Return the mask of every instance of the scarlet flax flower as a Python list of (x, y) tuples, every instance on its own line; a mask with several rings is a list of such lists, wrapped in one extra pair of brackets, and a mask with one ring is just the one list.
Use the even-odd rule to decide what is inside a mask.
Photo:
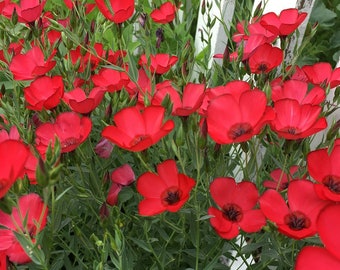
[(55, 53), (52, 53), (50, 57), (45, 61), (44, 59), (44, 55), (40, 48), (35, 46), (28, 51), (24, 54), (18, 54), (14, 56), (9, 66), (9, 68), (12, 73), (15, 80), (31, 80), (39, 76), (45, 75), (49, 71), (55, 66), (56, 62), (51, 60), (54, 56)]
[(24, 88), (24, 96), (27, 103), (27, 108), (31, 110), (39, 111), (43, 110), (49, 110), (55, 107), (59, 104), (62, 97), (64, 93), (64, 86), (63, 81), (61, 76), (57, 76), (51, 77), (44, 76), (36, 79), (31, 83), (28, 87)]
[(134, 0), (123, 0), (125, 1), (119, 0), (95, 0), (95, 2), (98, 8), (103, 15), (109, 20), (114, 22), (115, 23), (122, 23), (127, 20), (133, 15), (135, 2)]
[(280, 65), (283, 60), (283, 52), (280, 48), (274, 47), (271, 44), (265, 43), (256, 48), (249, 56), (249, 57), (248, 61), (251, 72), (256, 74), (267, 73), (268, 73), (275, 68)]
[(195, 180), (182, 173), (178, 173), (175, 160), (167, 160), (157, 165), (157, 174), (149, 172), (147, 172), (140, 176), (137, 181), (137, 190), (144, 198), (139, 204), (138, 208), (139, 210), (139, 214), (145, 216), (150, 216), (159, 214), (165, 211), (176, 212), (186, 203), (189, 198), (189, 194), (195, 184)]
[(105, 127), (102, 132), (102, 136), (106, 138), (118, 146), (124, 149), (135, 152), (141, 151), (146, 149), (152, 145), (157, 143), (160, 139), (168, 134), (174, 127), (174, 123), (171, 119), (163, 123), (165, 110), (163, 107), (155, 106), (146, 107), (143, 112), (139, 111), (136, 107), (131, 107), (125, 108), (115, 114), (113, 119), (115, 123), (115, 125)]
[(70, 152), (74, 150), (82, 143), (86, 140), (90, 132), (92, 127), (92, 123), (89, 117), (81, 117), (77, 114), (73, 112), (65, 112), (58, 115), (54, 123), (45, 123), (39, 126), (36, 130), (36, 137), (35, 141), (37, 149), (42, 156), (44, 156), (49, 145), (51, 143), (53, 148), (55, 141), (55, 136), (59, 139), (61, 146), (61, 152), (63, 153)]
[(264, 92), (257, 89), (249, 90), (247, 88), (243, 88), (230, 94), (225, 94), (212, 99), (207, 109), (207, 119), (208, 133), (214, 141), (220, 144), (227, 144), (247, 141), (248, 140), (255, 135), (259, 134), (266, 123), (274, 118), (275, 116), (271, 108), (267, 106), (267, 100)]
[(176, 12), (176, 6), (172, 3), (168, 1), (168, 2), (163, 3), (159, 8), (152, 11), (150, 15), (151, 19), (155, 22), (157, 23), (164, 24), (168, 23), (174, 20)]
[(288, 188), (289, 183), (294, 179), (293, 177), (296, 172), (298, 171), (299, 167), (299, 166), (294, 165), (296, 166), (291, 166), (289, 170), (289, 173), (285, 173), (282, 169), (279, 168), (274, 170), (270, 173), (272, 180), (266, 180), (263, 182), (263, 186), (267, 188), (275, 189), (278, 191), (282, 191)]
[(309, 173), (317, 182), (315, 185), (315, 190), (322, 199), (340, 202), (340, 168), (339, 164), (340, 156), (340, 138), (335, 142), (333, 150), (329, 153), (327, 148), (317, 150), (310, 152), (307, 156), (307, 164)]
[(1, 242), (0, 243), (0, 251), (4, 251), (11, 262), (15, 263), (24, 264), (32, 261), (31, 259), (26, 253), (15, 236), (15, 233), (22, 233), (28, 235), (34, 243), (36, 237), (42, 230), (45, 226), (47, 221), (48, 208), (37, 194), (31, 193), (19, 198), (18, 205), (17, 207), (13, 207), (11, 215), (5, 213), (0, 210), (0, 225), (4, 227), (0, 229)]
[(66, 93), (64, 93), (63, 99), (69, 106), (73, 111), (79, 113), (83, 114), (87, 114), (94, 110), (100, 103), (101, 102), (103, 98), (105, 93), (105, 89), (100, 87), (94, 87), (87, 96), (84, 90), (80, 88), (76, 88)]
[(272, 189), (265, 191), (259, 200), (262, 211), (266, 217), (277, 225), (279, 232), (295, 239), (302, 239), (313, 235), (317, 233), (316, 221), (320, 212), (329, 202), (320, 199), (314, 191), (314, 184), (310, 181), (301, 179), (292, 181), (291, 182), (288, 187), (288, 201), (287, 203), (278, 191)]
[(151, 73), (162, 74), (163, 74), (169, 71), (172, 66), (177, 62), (178, 58), (177, 56), (172, 56), (168, 54), (162, 53), (163, 54), (150, 55), (150, 66), (148, 66), (148, 59), (147, 59), (145, 54), (141, 55), (139, 62), (140, 65), (150, 69)]
[(16, 140), (10, 140), (6, 140), (0, 143), (0, 162), (1, 166), (0, 175), (0, 199), (4, 197), (8, 191), (17, 179), (24, 176), (25, 170), (25, 165), (30, 153), (28, 147), (23, 144), (23, 143)]
[(234, 239), (239, 233), (239, 228), (248, 233), (258, 232), (264, 226), (266, 222), (265, 218), (260, 209), (255, 209), (256, 203), (257, 205), (259, 195), (255, 184), (248, 181), (243, 181), (240, 183), (236, 183), (234, 179), (229, 177), (222, 178), (218, 178), (214, 179), (210, 186), (210, 193), (213, 199), (219, 208), (211, 207), (208, 210), (208, 214), (211, 215), (210, 223), (220, 237), (227, 239)]
[(307, 12), (299, 12), (299, 10), (295, 8), (286, 9), (281, 11), (279, 15), (275, 14), (273, 11), (263, 15), (260, 19), (260, 22), (262, 26), (274, 34), (278, 36), (287, 36), (294, 32), (307, 16)]

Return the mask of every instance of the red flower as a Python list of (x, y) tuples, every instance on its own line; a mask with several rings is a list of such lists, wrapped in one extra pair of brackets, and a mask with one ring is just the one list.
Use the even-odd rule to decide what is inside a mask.
[(321, 239), (324, 244), (326, 249), (335, 257), (340, 261), (340, 237), (339, 233), (340, 223), (340, 205), (336, 204), (333, 204), (326, 207), (320, 214), (318, 218), (317, 225), (318, 232)]
[(100, 69), (99, 74), (95, 75), (92, 76), (92, 80), (95, 85), (104, 88), (106, 88), (108, 92), (112, 92), (119, 91), (124, 87), (126, 87), (130, 81), (129, 77), (126, 72), (118, 71), (113, 69), (107, 68), (104, 68)]
[(106, 203), (110, 205), (110, 206), (117, 205), (118, 201), (118, 196), (123, 187), (122, 185), (116, 183), (112, 183), (110, 188), (106, 199)]
[(172, 103), (172, 115), (181, 116), (188, 116), (198, 110), (198, 109), (202, 103), (204, 96), (205, 84), (200, 84), (189, 83), (184, 87), (182, 95), (182, 100), (179, 93), (179, 92), (170, 85), (159, 90), (154, 94), (152, 101), (152, 105), (161, 105), (165, 97), (166, 97), (168, 94)]
[(147, 172), (140, 176), (137, 181), (137, 190), (144, 198), (138, 205), (140, 215), (147, 216), (157, 215), (165, 211), (176, 212), (184, 205), (189, 198), (189, 193), (195, 184), (195, 180), (183, 174), (178, 172), (175, 161), (173, 160), (168, 160), (157, 165), (157, 174), (149, 172)]
[(70, 51), (70, 58), (73, 64), (75, 65), (79, 64), (79, 68), (76, 70), (80, 73), (84, 72), (89, 65), (91, 70), (95, 70), (101, 60), (101, 58), (104, 52), (102, 43), (96, 43), (94, 46), (95, 54), (91, 53), (90, 51), (82, 52), (82, 50), (83, 50), (81, 46), (79, 46), (75, 49)]
[(314, 184), (307, 180), (295, 180), (290, 182), (288, 189), (288, 202), (286, 203), (284, 199), (278, 191), (270, 190), (265, 191), (259, 200), (262, 211), (267, 218), (273, 222), (275, 222), (280, 232), (294, 239), (302, 239), (313, 235), (317, 233), (316, 222), (318, 216), (322, 208), (326, 206), (328, 202), (320, 199), (316, 194), (314, 190)]
[(307, 159), (308, 170), (310, 174), (317, 182), (315, 186), (315, 190), (320, 198), (337, 202), (340, 202), (340, 168), (339, 164), (340, 156), (340, 140), (338, 139), (335, 144), (333, 150), (328, 155), (328, 149), (321, 149), (313, 151), (308, 154)]
[(0, 143), (0, 162), (1, 166), (0, 175), (0, 199), (4, 197), (8, 191), (17, 179), (23, 177), (25, 172), (25, 166), (27, 159), (29, 155), (29, 149), (22, 143), (16, 140), (6, 140)]
[(237, 184), (233, 178), (225, 177), (227, 178), (217, 178), (210, 184), (210, 192), (213, 199), (220, 209), (210, 207), (207, 214), (211, 215), (210, 222), (212, 226), (221, 237), (227, 239), (234, 239), (239, 233), (239, 228), (248, 233), (258, 232), (266, 223), (265, 218), (260, 209), (254, 209), (258, 200), (258, 192), (255, 185), (247, 180)]
[(16, 13), (18, 17), (18, 21), (24, 23), (31, 23), (35, 21), (41, 16), (46, 0), (40, 1), (42, 0), (21, 0), (19, 5), (12, 3), (5, 4), (5, 6), (2, 11), (1, 13), (5, 16), (9, 18), (11, 18), (15, 10)]
[(54, 123), (45, 123), (39, 126), (36, 131), (36, 138), (35, 140), (37, 149), (42, 156), (44, 156), (48, 146), (51, 143), (54, 147), (55, 140), (55, 136), (57, 136), (60, 142), (61, 146), (61, 152), (63, 153), (70, 152), (74, 150), (82, 143), (86, 140), (91, 130), (92, 124), (90, 118), (86, 117), (81, 117), (77, 114), (73, 112), (65, 112), (58, 115)]
[(340, 269), (340, 259), (335, 257), (326, 249), (321, 247), (313, 246), (305, 246), (299, 253), (296, 259), (295, 270), (331, 270)]
[[(30, 182), (30, 184), (37, 184), (36, 179), (36, 169), (38, 164), (38, 160), (34, 154), (30, 150), (24, 166), (24, 173), (28, 178)], [(20, 135), (16, 126), (12, 126), (8, 134), (6, 130), (0, 128), (0, 143), (5, 141), (8, 140), (22, 141), (20, 137)]]
[(266, 123), (274, 118), (274, 114), (271, 108), (266, 106), (267, 100), (265, 94), (258, 89), (250, 90), (243, 88), (230, 94), (226, 94), (212, 99), (207, 109), (207, 119), (208, 133), (214, 141), (220, 144), (228, 144), (238, 142), (243, 142), (248, 140), (255, 135), (259, 134)]
[(52, 53), (50, 57), (45, 61), (43, 53), (39, 47), (35, 46), (25, 54), (19, 54), (14, 56), (10, 64), (9, 68), (12, 73), (15, 80), (31, 80), (39, 76), (44, 75), (49, 71), (55, 66), (56, 62), (51, 60), (54, 56), (55, 53)]
[(176, 11), (176, 7), (173, 3), (169, 2), (164, 2), (159, 8), (152, 11), (150, 15), (151, 19), (155, 22), (157, 23), (164, 24), (168, 23), (174, 20)]
[(325, 100), (326, 96), (323, 88), (317, 86), (312, 88), (313, 89), (308, 89), (308, 83), (302, 81), (294, 80), (289, 80), (282, 83), (282, 85), (277, 84), (273, 85), (272, 83), (272, 100), (275, 102), (282, 99), (292, 99), (297, 101), (301, 104), (305, 104), (318, 105)]
[(3, 213), (0, 209), (0, 225), (7, 229), (0, 229), (0, 235), (2, 240), (0, 243), (0, 250), (4, 251), (9, 258), (9, 260), (15, 263), (24, 264), (31, 261), (30, 257), (26, 253), (15, 236), (14, 232), (19, 232), (30, 236), (32, 241), (35, 242), (35, 236), (40, 233), (45, 226), (47, 221), (48, 208), (37, 194), (31, 193), (32, 194), (25, 195), (19, 198), (18, 207), (13, 207), (11, 215)]
[(102, 130), (102, 136), (106, 138), (122, 148), (127, 150), (136, 152), (144, 150), (156, 143), (163, 137), (167, 135), (174, 127), (174, 123), (172, 120), (168, 120), (163, 124), (165, 109), (162, 107), (151, 106), (146, 108), (142, 113), (135, 107), (130, 107), (123, 109), (114, 115), (114, 119), (115, 125), (106, 127)]
[(8, 269), (7, 266), (7, 257), (5, 252), (1, 250), (0, 251), (0, 268), (1, 270), (5, 270)]
[(280, 136), (286, 139), (291, 140), (303, 139), (324, 129), (328, 126), (325, 117), (320, 118), (320, 114), (322, 109), (320, 105), (304, 104), (299, 104), (298, 100), (290, 99), (282, 99), (274, 103), (274, 109), (276, 113), (276, 118), (270, 123), (271, 129), (275, 132)]
[(275, 68), (280, 65), (283, 60), (283, 52), (282, 50), (267, 43), (264, 43), (256, 48), (250, 55), (249, 58), (249, 66), (252, 73), (259, 74), (264, 73), (268, 73)]
[(112, 185), (111, 185), (106, 201), (109, 205), (116, 205), (118, 202), (118, 196), (122, 188), (131, 184), (135, 181), (135, 175), (130, 165), (126, 164), (123, 165), (115, 169), (111, 174)]
[(303, 22), (308, 13), (304, 12), (299, 13), (298, 9), (294, 8), (282, 10), (279, 16), (272, 12), (263, 15), (260, 20), (261, 25), (265, 28), (270, 31), (274, 34), (278, 36), (285, 36), (289, 35), (295, 31), (302, 22)]
[(333, 70), (330, 64), (325, 62), (321, 62), (313, 65), (306, 65), (302, 67), (303, 72), (305, 73), (308, 79), (308, 81), (316, 85), (320, 85), (324, 87), (330, 85), (330, 88), (336, 87), (340, 85), (340, 68), (336, 68), (333, 72)]
[(162, 74), (163, 74), (169, 71), (172, 66), (177, 62), (178, 58), (177, 56), (171, 56), (167, 54), (162, 54), (150, 55), (150, 66), (148, 67), (148, 59), (147, 59), (145, 54), (143, 54), (140, 58), (139, 63), (142, 67), (143, 66), (150, 68), (151, 73)]
[(76, 88), (70, 91), (71, 92), (64, 93), (63, 99), (75, 113), (76, 112), (83, 114), (87, 114), (94, 110), (100, 103), (104, 97), (105, 91), (103, 88), (99, 87), (94, 87), (90, 92), (88, 96), (85, 94), (84, 90), (80, 88)]
[(270, 173), (270, 175), (273, 180), (266, 180), (262, 183), (264, 187), (274, 189), (278, 191), (282, 191), (288, 188), (289, 183), (295, 178), (292, 179), (293, 175), (298, 171), (299, 167), (295, 165), (290, 167), (289, 172), (288, 174), (283, 171), (279, 168), (274, 170)]
[(24, 88), (24, 95), (27, 102), (27, 109), (38, 111), (51, 109), (55, 107), (59, 104), (62, 97), (64, 93), (64, 86), (63, 81), (61, 76), (57, 76), (51, 77), (44, 76), (38, 78), (31, 83), (28, 87)]
[[(119, 0), (95, 0), (95, 4), (96, 3), (98, 8), (103, 15), (109, 20), (114, 22), (115, 23), (122, 23), (127, 20), (133, 15), (135, 2), (134, 0), (123, 0), (125, 1)], [(105, 5), (108, 3), (110, 6)]]
[(135, 180), (135, 175), (130, 165), (126, 164), (123, 165), (115, 169), (111, 174), (111, 178), (112, 182), (118, 184), (122, 186), (127, 186), (134, 182)]

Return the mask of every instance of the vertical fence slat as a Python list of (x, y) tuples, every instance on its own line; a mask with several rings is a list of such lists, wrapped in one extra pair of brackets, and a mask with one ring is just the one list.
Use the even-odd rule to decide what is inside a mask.
[[(203, 29), (207, 29), (208, 15), (209, 12), (210, 17), (211, 21), (215, 18), (222, 19), (226, 25), (229, 30), (234, 13), (235, 5), (235, 0), (225, 1), (219, 1), (219, 7), (215, 1), (209, 0), (201, 0), (196, 33), (195, 46), (197, 55), (208, 45), (203, 41), (201, 39), (201, 30), (206, 39), (206, 36)], [(208, 65), (211, 66), (212, 62), (212, 55), (223, 52), (227, 43), (228, 39), (224, 28), (222, 24), (217, 20), (211, 30), (212, 35), (210, 44), (211, 44), (210, 60)], [(209, 7), (212, 9), (208, 12)], [(205, 9), (205, 12), (202, 11)]]

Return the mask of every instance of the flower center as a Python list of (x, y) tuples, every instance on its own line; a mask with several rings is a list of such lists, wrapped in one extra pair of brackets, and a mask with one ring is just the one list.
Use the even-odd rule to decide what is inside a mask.
[(248, 123), (239, 123), (232, 125), (229, 131), (228, 132), (228, 136), (232, 139), (234, 140), (245, 134), (251, 134), (252, 130), (252, 126)]
[(287, 127), (282, 130), (282, 131), (290, 134), (293, 135), (300, 133), (300, 130), (298, 128), (294, 127)]
[(62, 148), (66, 148), (67, 147), (78, 143), (78, 139), (73, 137), (69, 138), (68, 138), (64, 140), (61, 142), (61, 146)]
[(177, 188), (179, 187), (171, 187), (164, 191), (161, 197), (162, 197), (162, 202), (166, 205), (173, 205), (180, 201), (181, 195), (181, 191)]
[(310, 219), (301, 212), (299, 211), (295, 211), (285, 216), (284, 221), (286, 225), (288, 225), (291, 230), (298, 231), (310, 227), (311, 223)]
[(238, 205), (234, 204), (228, 204), (224, 206), (222, 210), (223, 212), (223, 216), (227, 219), (232, 222), (238, 222), (242, 219), (243, 215), (242, 210)]
[(263, 63), (262, 63), (258, 65), (257, 70), (260, 72), (266, 72), (268, 68), (267, 64)]
[(147, 135), (139, 135), (135, 136), (131, 143), (132, 146), (135, 146), (136, 145), (140, 142), (144, 140), (150, 136)]
[(338, 194), (340, 194), (340, 178), (336, 176), (332, 175), (329, 175), (324, 178), (322, 182), (331, 192)]

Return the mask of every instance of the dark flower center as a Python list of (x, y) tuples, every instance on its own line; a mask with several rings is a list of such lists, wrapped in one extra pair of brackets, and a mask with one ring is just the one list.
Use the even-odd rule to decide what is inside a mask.
[(224, 206), (222, 210), (223, 212), (223, 216), (227, 219), (232, 222), (238, 222), (242, 219), (243, 215), (242, 210), (238, 205), (234, 204), (228, 204)]
[(133, 146), (137, 144), (143, 140), (144, 140), (150, 136), (147, 135), (139, 135), (135, 136), (131, 143), (132, 147)]
[(286, 225), (288, 225), (291, 230), (298, 231), (307, 228), (309, 228), (311, 224), (311, 222), (310, 220), (306, 215), (299, 211), (295, 211), (285, 216), (284, 221)]
[(228, 136), (232, 139), (234, 140), (241, 136), (245, 134), (251, 134), (252, 130), (252, 126), (248, 123), (238, 123), (233, 125), (232, 125), (229, 131), (228, 132)]
[(173, 205), (180, 201), (181, 195), (181, 191), (176, 187), (171, 187), (164, 191), (161, 197), (162, 197), (162, 202), (166, 205)]
[(300, 132), (298, 128), (294, 127), (287, 127), (282, 130), (284, 132), (290, 133), (288, 134), (294, 135)]
[(267, 64), (263, 63), (262, 62), (259, 66), (258, 64), (257, 70), (260, 72), (265, 72), (269, 69), (268, 68)]
[(340, 194), (340, 177), (335, 176), (333, 175), (329, 175), (324, 178), (322, 182), (331, 192), (338, 194)]
[(78, 139), (73, 137), (69, 138), (68, 138), (64, 140), (63, 140), (61, 144), (62, 148), (66, 148), (67, 147), (78, 143)]

